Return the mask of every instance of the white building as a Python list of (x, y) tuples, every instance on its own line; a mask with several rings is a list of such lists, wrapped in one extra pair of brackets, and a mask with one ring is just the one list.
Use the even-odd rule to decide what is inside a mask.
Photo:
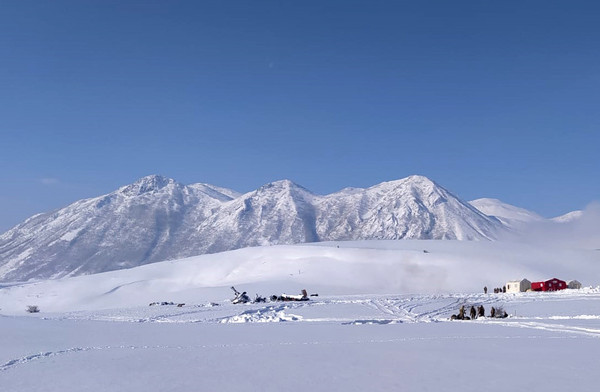
[(569, 289), (581, 289), (582, 285), (579, 281), (575, 280), (571, 280), (567, 282), (567, 285)]
[(524, 292), (530, 289), (531, 289), (531, 283), (528, 279), (524, 279), (520, 280), (510, 281), (506, 283), (506, 292), (510, 292), (515, 293), (520, 292)]

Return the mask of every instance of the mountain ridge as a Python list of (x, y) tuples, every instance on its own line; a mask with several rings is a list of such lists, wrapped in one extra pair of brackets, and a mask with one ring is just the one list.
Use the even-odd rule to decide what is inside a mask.
[(428, 178), (416, 175), (363, 188), (349, 188), (327, 195), (318, 195), (287, 179), (271, 182), (244, 194), (224, 188), (200, 183), (185, 185), (167, 177), (151, 174), (105, 195), (77, 201), (63, 208), (31, 217), (0, 236), (0, 280), (24, 280), (89, 274), (130, 267), (166, 260), (255, 246), (341, 240), (384, 239), (431, 239), (492, 240), (508, 229), (498, 218), (488, 216)]

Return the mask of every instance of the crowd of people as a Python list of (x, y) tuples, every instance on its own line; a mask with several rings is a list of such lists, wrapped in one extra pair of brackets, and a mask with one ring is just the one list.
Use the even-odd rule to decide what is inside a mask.
[[(459, 313), (451, 316), (451, 320), (473, 320), (481, 317), (485, 317), (485, 308), (481, 305), (477, 306), (477, 309), (473, 304), (470, 308), (469, 312), (469, 316), (465, 315), (465, 306), (463, 305), (459, 308)], [(508, 317), (508, 314), (500, 307), (491, 307), (490, 316), (492, 318), (503, 318)]]

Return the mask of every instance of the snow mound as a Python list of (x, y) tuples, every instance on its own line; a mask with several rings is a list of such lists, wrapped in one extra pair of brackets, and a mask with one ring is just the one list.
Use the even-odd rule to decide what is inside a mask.
[(260, 310), (247, 311), (240, 314), (220, 319), (219, 323), (232, 323), (236, 324), (241, 323), (270, 323), (277, 322), (298, 321), (303, 320), (301, 316), (286, 313), (282, 310), (275, 310), (267, 308), (268, 309)]

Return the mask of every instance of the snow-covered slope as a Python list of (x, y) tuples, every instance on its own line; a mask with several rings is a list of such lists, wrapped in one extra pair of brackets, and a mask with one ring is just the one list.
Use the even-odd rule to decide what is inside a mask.
[(544, 218), (530, 211), (507, 204), (495, 199), (477, 199), (469, 203), (485, 214), (499, 219), (510, 231), (498, 237), (499, 240), (517, 241), (542, 246), (548, 243), (576, 249), (600, 249), (600, 204), (592, 202), (583, 210), (578, 210), (550, 219)]
[(564, 223), (571, 222), (575, 221), (579, 219), (583, 216), (583, 211), (579, 210), (576, 210), (557, 217), (550, 219), (553, 221), (559, 223)]
[[(37, 391), (60, 392), (76, 389), (89, 391), (124, 390), (133, 392), (213, 390), (224, 391), (343, 391), (444, 390), (456, 383), (457, 369), (467, 369), (472, 376), (459, 389), (467, 391), (496, 390), (489, 381), (500, 370), (532, 390), (540, 381), (558, 374), (551, 390), (564, 390), (576, 385), (587, 392), (597, 389), (596, 359), (600, 344), (600, 290), (598, 286), (600, 252), (562, 249), (549, 244), (543, 247), (496, 241), (352, 241), (256, 247), (163, 262), (99, 274), (16, 284), (0, 284), (0, 377), (3, 391)], [(491, 289), (516, 278), (541, 279), (551, 276), (582, 281), (584, 290), (493, 294)], [(308, 301), (232, 304), (231, 284), (250, 295), (297, 294), (302, 288), (313, 294)], [(449, 321), (461, 308), (484, 307), (485, 316), (475, 320)], [(509, 318), (490, 318), (492, 308), (506, 310)], [(27, 313), (28, 306), (38, 306), (40, 313)]]
[(377, 240), (373, 241), (356, 241), (324, 242), (309, 244), (254, 247), (151, 264), (129, 269), (84, 276), (50, 280), (0, 287), (0, 303), (4, 312), (19, 314), (33, 301), (47, 312), (105, 309), (146, 305), (151, 302), (164, 300), (192, 303), (200, 297), (213, 302), (231, 297), (231, 285), (252, 294), (257, 293), (267, 296), (284, 292), (296, 294), (303, 288), (323, 295), (409, 293), (434, 294), (464, 292), (482, 292), (483, 287), (500, 287), (510, 280), (526, 278), (534, 281), (556, 276), (564, 280), (577, 279), (585, 285), (600, 285), (597, 278), (600, 267), (600, 252), (592, 250), (576, 250), (549, 246), (545, 248), (519, 243), (496, 241)]
[(254, 246), (340, 240), (381, 239), (446, 239), (469, 240), (493, 239), (506, 228), (499, 220), (487, 216), (427, 178), (416, 176), (380, 184), (367, 189), (348, 189), (325, 196), (319, 196), (288, 180), (273, 182), (254, 191), (241, 195), (233, 191), (205, 184), (183, 185), (162, 176), (148, 176), (107, 195), (79, 201), (59, 210), (35, 216), (0, 236), (0, 280), (23, 280), (95, 273), (124, 268), (165, 260)]
[(503, 202), (497, 199), (489, 198), (481, 198), (468, 202), (480, 211), (489, 216), (493, 216), (510, 226), (516, 226), (527, 223), (542, 221), (544, 218), (533, 212)]
[[(72, 390), (145, 392), (162, 391), (375, 391), (422, 391), (454, 390), (455, 385), (466, 392), (501, 391), (508, 386), (495, 375), (507, 374), (506, 381), (534, 391), (542, 380), (551, 380), (549, 391), (560, 391), (576, 387), (583, 391), (597, 390), (597, 354), (600, 349), (600, 287), (596, 289), (600, 252), (565, 250), (496, 241), (413, 241), (409, 240), (324, 243), (255, 247), (92, 275), (0, 286), (0, 378), (3, 391), (63, 392)], [(498, 287), (510, 279), (526, 277), (533, 281), (548, 276), (580, 279), (585, 289), (542, 292), (483, 294), (483, 286)], [(307, 301), (233, 304), (231, 285), (252, 295), (294, 294), (303, 289), (320, 294)], [(450, 321), (451, 314), (481, 306), (485, 316), (474, 320)], [(507, 311), (508, 318), (491, 318), (492, 308)], [(40, 313), (26, 313), (28, 306), (38, 306)]]

